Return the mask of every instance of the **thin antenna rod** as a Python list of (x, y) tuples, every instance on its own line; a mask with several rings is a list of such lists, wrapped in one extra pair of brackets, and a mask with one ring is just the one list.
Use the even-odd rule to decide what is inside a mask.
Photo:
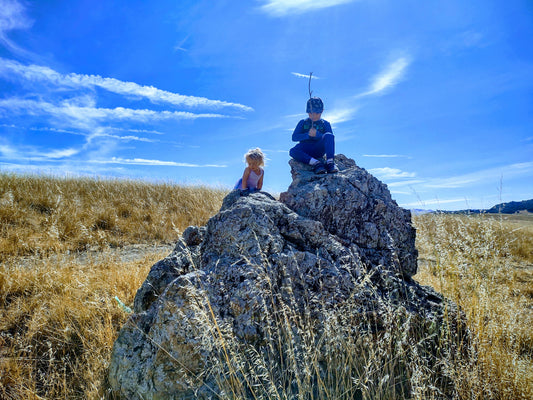
[(312, 98), (311, 83), (312, 76), (312, 72), (310, 72), (309, 79), (308, 89), (309, 91), (309, 97)]

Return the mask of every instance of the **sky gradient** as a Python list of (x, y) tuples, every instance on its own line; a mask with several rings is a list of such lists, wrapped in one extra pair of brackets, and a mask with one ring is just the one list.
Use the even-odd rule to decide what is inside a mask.
[(249, 148), (260, 147), (268, 155), (263, 189), (273, 193), (284, 192), (291, 182), (288, 150), (292, 147), (291, 134), (298, 121), (305, 117), (309, 75), (312, 71), (311, 91), (325, 102), (323, 117), (332, 124), (336, 140), (336, 152), (344, 154), (388, 185), (394, 199), (405, 208), (457, 210), (468, 208), (489, 208), (500, 202), (533, 199), (533, 3), (529, 0), (451, 0), (444, 2), (424, 2), (412, 0), (198, 0), (110, 1), (88, 0), (0, 0), (0, 171), (68, 176), (114, 177), (231, 188), (244, 171), (243, 155)]

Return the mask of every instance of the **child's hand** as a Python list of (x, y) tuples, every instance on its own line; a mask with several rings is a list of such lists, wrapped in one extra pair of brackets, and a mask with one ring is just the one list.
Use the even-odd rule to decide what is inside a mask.
[(317, 128), (312, 127), (309, 131), (309, 136), (312, 137), (316, 137), (317, 130), (315, 129)]

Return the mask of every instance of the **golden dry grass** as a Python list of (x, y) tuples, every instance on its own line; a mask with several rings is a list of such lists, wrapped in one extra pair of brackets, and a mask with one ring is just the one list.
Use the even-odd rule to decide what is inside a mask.
[(419, 272), (415, 278), (423, 284), (430, 285), (461, 306), (465, 312), (473, 335), (477, 357), (475, 361), (456, 365), (456, 372), (460, 386), (461, 399), (533, 399), (533, 304), (533, 216), (443, 215), (425, 215), (414, 218), (417, 229), (417, 246), (419, 250)]
[[(126, 181), (83, 179), (63, 179), (0, 174), (0, 399), (99, 399), (108, 396), (106, 376), (112, 345), (127, 315), (114, 300), (115, 295), (130, 306), (151, 265), (167, 254), (156, 252), (136, 261), (124, 262), (105, 249), (136, 243), (172, 242), (185, 227), (192, 224), (203, 225), (219, 208), (225, 192), (220, 190)], [(441, 367), (452, 380), (459, 399), (528, 399), (533, 398), (533, 251), (533, 222), (527, 215), (517, 218), (478, 216), (427, 215), (414, 218), (421, 263), (417, 280), (434, 287), (459, 304), (465, 311), (474, 339), (466, 357), (443, 359)], [(393, 399), (409, 397), (419, 399), (442, 398), (433, 384), (434, 372), (419, 353), (418, 343), (402, 343), (402, 329), (392, 324), (379, 342), (363, 337), (340, 343), (340, 349), (325, 376), (317, 376), (319, 357), (313, 338), (302, 319), (297, 325), (304, 340), (284, 353), (293, 358), (284, 360), (291, 375), (282, 374), (278, 378), (288, 386), (287, 376), (302, 390), (309, 389), (309, 398), (330, 398)], [(278, 381), (270, 359), (260, 359), (251, 348), (244, 351), (227, 343), (232, 362), (242, 366), (250, 384), (260, 383), (275, 398), (287, 398), (283, 390), (272, 383)], [(102, 252), (92, 259), (81, 262), (75, 251), (98, 247)], [(233, 380), (228, 391), (237, 399), (244, 383)], [(336, 327), (331, 326), (331, 335), (323, 339), (327, 345), (335, 347)], [(299, 320), (288, 311), (279, 322), (282, 327), (287, 319)], [(291, 346), (289, 328), (284, 345)], [(410, 394), (404, 391), (409, 380)]]
[(151, 183), (129, 180), (111, 180), (84, 178), (68, 179), (32, 175), (24, 176), (0, 173), (0, 263), (13, 256), (45, 256), (59, 252), (84, 250), (94, 247), (122, 246), (131, 243), (175, 242), (181, 231), (189, 225), (200, 225), (217, 212), (227, 191), (205, 187), (183, 186), (166, 183)]
[(57, 399), (62, 398), (93, 399), (100, 398), (105, 392), (104, 384), (111, 349), (118, 331), (127, 318), (127, 313), (117, 306), (114, 295), (128, 304), (132, 304), (134, 294), (145, 278), (150, 266), (165, 255), (160, 253), (150, 255), (135, 262), (122, 263), (116, 259), (104, 257), (99, 261), (83, 264), (71, 257), (20, 266), (0, 267), (0, 399)]
[[(105, 375), (113, 342), (127, 315), (116, 303), (114, 295), (131, 306), (135, 294), (153, 264), (168, 254), (147, 250), (147, 255), (136, 261), (124, 262), (108, 249), (134, 244), (171, 243), (177, 240), (181, 231), (190, 225), (202, 225), (218, 211), (226, 191), (205, 187), (188, 187), (162, 183), (158, 184), (124, 180), (76, 179), (0, 174), (0, 398), (13, 399), (65, 398), (96, 399), (105, 395)], [(87, 253), (87, 248), (100, 251)], [(81, 258), (80, 254), (93, 256)]]

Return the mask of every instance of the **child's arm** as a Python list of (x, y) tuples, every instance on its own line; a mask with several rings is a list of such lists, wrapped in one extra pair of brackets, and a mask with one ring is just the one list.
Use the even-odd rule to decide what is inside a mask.
[(309, 133), (305, 131), (304, 131), (303, 127), (304, 123), (305, 120), (301, 120), (297, 125), (292, 135), (292, 141), (296, 142), (310, 139)]
[(246, 167), (243, 174), (242, 181), (241, 185), (243, 190), (246, 190), (247, 188), (247, 181), (250, 174), (251, 169), (248, 167)]
[(260, 190), (261, 190), (263, 185), (264, 169), (263, 172), (261, 176), (258, 181), (257, 185), (257, 189)]
[(325, 131), (324, 133), (333, 133), (333, 131), (331, 125), (328, 121), (324, 120), (323, 119)]

